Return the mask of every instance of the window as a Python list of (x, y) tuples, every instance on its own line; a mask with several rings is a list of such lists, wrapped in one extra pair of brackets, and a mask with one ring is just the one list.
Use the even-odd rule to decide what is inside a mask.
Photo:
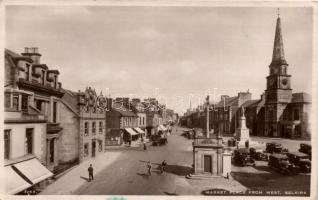
[(143, 116), (143, 125), (145, 125), (145, 118)]
[(4, 158), (6, 159), (10, 159), (10, 144), (11, 134), (11, 130), (4, 130), (4, 149), (5, 147), (4, 152)]
[(57, 121), (57, 102), (53, 102), (53, 122), (56, 123)]
[(24, 112), (28, 112), (28, 95), (24, 95), (23, 93), (22, 98), (21, 110)]
[(5, 103), (4, 105), (5, 107), (6, 108), (10, 108), (11, 106), (11, 94), (9, 93), (5, 93), (5, 101), (4, 99)]
[(42, 101), (38, 100), (35, 101), (36, 107), (37, 109), (41, 111), (42, 109)]
[(284, 120), (288, 120), (288, 111), (286, 109), (283, 113), (283, 118)]
[(86, 122), (84, 124), (84, 135), (87, 136), (89, 135), (89, 124), (90, 123)]
[(294, 111), (294, 120), (299, 120), (299, 111), (300, 110), (296, 109)]
[(98, 140), (98, 151), (101, 152), (102, 150), (102, 140)]
[(84, 145), (84, 157), (87, 157), (89, 154), (89, 145), (90, 144), (86, 143)]
[(19, 96), (18, 95), (14, 95), (13, 98), (13, 109), (17, 111), (19, 110)]
[(50, 151), (49, 149), (50, 153), (50, 163), (54, 163), (54, 156), (55, 158), (54, 154), (55, 150), (54, 152), (54, 144), (55, 140), (54, 142), (55, 139), (51, 139), (49, 144), (50, 146)]
[(103, 122), (101, 120), (99, 123), (99, 133), (102, 134), (103, 130)]
[(25, 141), (26, 150), (27, 154), (32, 154), (33, 152), (33, 133), (34, 129), (32, 128), (27, 128), (26, 131), (26, 143)]
[(92, 134), (95, 134), (96, 132), (96, 122), (92, 122)]

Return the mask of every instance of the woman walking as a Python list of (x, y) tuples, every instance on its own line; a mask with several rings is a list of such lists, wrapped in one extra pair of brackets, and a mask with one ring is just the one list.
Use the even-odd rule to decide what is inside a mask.
[(150, 161), (147, 162), (148, 175), (151, 176), (151, 169), (152, 167)]

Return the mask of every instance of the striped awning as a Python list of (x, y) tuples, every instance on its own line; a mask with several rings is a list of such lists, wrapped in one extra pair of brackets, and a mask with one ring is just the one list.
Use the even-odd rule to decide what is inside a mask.
[(13, 170), (12, 166), (11, 165), (9, 166), (4, 167), (4, 172), (5, 180), (4, 178), (5, 189), (5, 193), (8, 194), (16, 194), (32, 186), (32, 185), (20, 176), (17, 172)]
[(135, 132), (132, 128), (125, 128), (125, 129), (129, 134), (133, 136), (133, 135), (137, 135), (140, 133)]
[(19, 171), (28, 179), (34, 184), (38, 183), (48, 178), (53, 176), (53, 173), (51, 172), (44, 166), (35, 158), (29, 160), (12, 165)]
[(143, 134), (145, 133), (143, 130), (138, 127), (134, 128), (134, 131), (135, 129), (138, 133)]

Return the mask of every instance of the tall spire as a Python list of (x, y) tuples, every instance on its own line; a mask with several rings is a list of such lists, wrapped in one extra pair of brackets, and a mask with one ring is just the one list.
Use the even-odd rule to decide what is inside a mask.
[(272, 61), (271, 65), (276, 65), (287, 64), (286, 59), (285, 61), (284, 50), (283, 43), (282, 32), (280, 16), (279, 9), (278, 10), (278, 14), (276, 26), (275, 38), (274, 43), (273, 52)]

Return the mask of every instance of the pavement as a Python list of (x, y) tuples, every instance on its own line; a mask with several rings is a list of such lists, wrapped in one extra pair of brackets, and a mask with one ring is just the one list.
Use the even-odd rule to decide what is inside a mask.
[(121, 152), (107, 152), (101, 155), (100, 155), (93, 159), (85, 161), (79, 165), (75, 167), (70, 171), (46, 187), (40, 194), (41, 195), (66, 195), (71, 194), (76, 190), (82, 185), (86, 183), (87, 183), (88, 176), (88, 172), (87, 170), (90, 164), (92, 164), (94, 169), (94, 173), (98, 173), (104, 169), (109, 165), (115, 161), (121, 154)]

